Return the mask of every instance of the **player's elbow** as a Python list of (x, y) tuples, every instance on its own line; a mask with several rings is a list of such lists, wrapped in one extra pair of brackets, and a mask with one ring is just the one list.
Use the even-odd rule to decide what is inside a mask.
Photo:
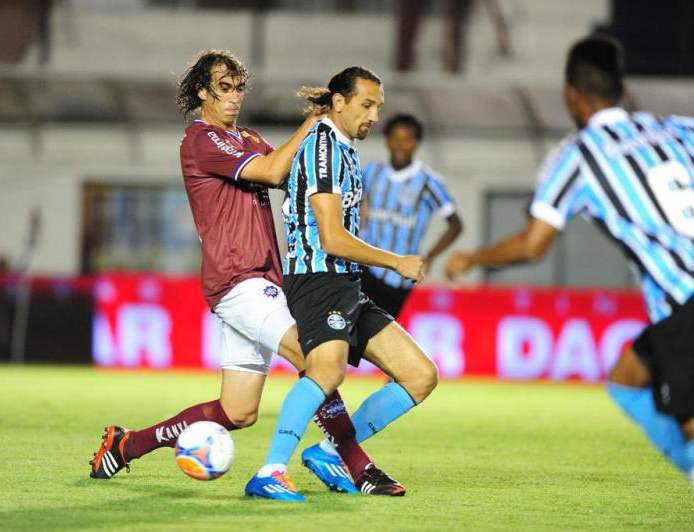
[(450, 225), (450, 231), (453, 239), (455, 239), (462, 234), (464, 228), (462, 220), (458, 217), (455, 217)]
[(338, 251), (340, 247), (340, 235), (333, 231), (325, 231), (320, 233), (320, 243), (322, 248), (327, 254), (332, 255), (339, 255)]
[(284, 173), (276, 173), (271, 173), (265, 176), (265, 183), (271, 186), (278, 186), (286, 177)]
[(337, 247), (333, 242), (332, 240), (327, 239), (323, 241), (321, 241), (321, 246), (325, 252), (329, 255), (337, 255), (336, 251)]
[(275, 187), (279, 185), (283, 181), (286, 176), (283, 172), (270, 168), (268, 168), (258, 174), (255, 180), (261, 182), (266, 185)]

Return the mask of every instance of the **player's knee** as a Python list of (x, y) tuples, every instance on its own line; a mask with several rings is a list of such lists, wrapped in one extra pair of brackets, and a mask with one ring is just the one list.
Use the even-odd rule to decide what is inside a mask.
[(685, 419), (680, 420), (681, 425), (686, 441), (690, 442), (694, 441), (694, 416), (686, 416)]
[(220, 401), (223, 410), (230, 423), (239, 428), (245, 428), (253, 425), (257, 421), (258, 415), (258, 409), (239, 408), (237, 404), (233, 404), (229, 401), (222, 397)]
[(629, 348), (618, 360), (612, 369), (608, 372), (608, 380), (616, 384), (633, 387), (643, 387), (649, 384), (650, 378), (648, 371), (638, 358), (633, 350)]
[(416, 368), (412, 376), (408, 381), (407, 385), (404, 385), (408, 392), (417, 403), (420, 403), (429, 396), (436, 387), (439, 379), (438, 370), (432, 360), (427, 359)]
[(280, 350), (280, 355), (291, 364), (296, 368), (297, 372), (305, 371), (306, 368), (305, 359), (300, 349), (293, 348), (293, 346), (287, 346)]
[(329, 371), (324, 371), (308, 370), (306, 376), (312, 379), (322, 390), (326, 395), (330, 395), (332, 393), (341, 385), (345, 378), (346, 372), (346, 368), (335, 368), (335, 370)]
[(226, 414), (232, 424), (239, 428), (244, 428), (249, 427), (256, 423), (258, 416), (258, 411), (253, 411), (251, 412), (237, 412), (230, 414)]

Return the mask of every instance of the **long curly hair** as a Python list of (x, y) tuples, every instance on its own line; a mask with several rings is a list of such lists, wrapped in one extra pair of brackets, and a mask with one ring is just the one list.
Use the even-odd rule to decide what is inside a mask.
[(179, 82), (176, 102), (182, 115), (187, 119), (190, 113), (200, 108), (202, 102), (197, 93), (204, 87), (212, 96), (217, 97), (211, 86), (212, 78), (211, 73), (213, 66), (224, 65), (228, 70), (227, 75), (235, 77), (240, 76), (244, 85), (248, 81), (250, 74), (242, 61), (229, 51), (211, 49), (203, 52), (198, 56), (194, 64), (187, 69)]

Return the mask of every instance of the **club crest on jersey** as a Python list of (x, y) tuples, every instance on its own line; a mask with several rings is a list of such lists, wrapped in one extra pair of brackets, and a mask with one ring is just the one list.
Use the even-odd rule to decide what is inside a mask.
[(249, 138), (255, 142), (256, 143), (260, 143), (260, 141), (258, 137), (249, 133), (245, 131), (241, 131), (241, 136), (245, 138)]
[(264, 295), (268, 297), (273, 299), (277, 297), (279, 293), (279, 289), (275, 286), (267, 285), (263, 290)]
[(332, 418), (336, 417), (342, 413), (346, 412), (345, 406), (342, 400), (335, 399), (329, 403), (322, 407), (321, 412), (323, 417)]
[(342, 315), (340, 311), (331, 311), (328, 315), (327, 322), (328, 326), (335, 330), (343, 330), (346, 326), (346, 322)]

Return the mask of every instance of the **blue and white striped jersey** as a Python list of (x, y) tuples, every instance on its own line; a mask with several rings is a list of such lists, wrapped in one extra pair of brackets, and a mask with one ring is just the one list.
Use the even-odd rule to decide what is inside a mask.
[[(371, 245), (402, 255), (419, 253), (421, 241), (433, 214), (437, 214), (446, 217), (456, 212), (455, 205), (441, 178), (430, 169), (417, 160), (410, 165), (398, 171), (394, 170), (389, 164), (379, 163), (368, 164), (364, 171), (364, 197), (367, 203), (366, 223), (362, 231), (362, 238)], [(400, 288), (410, 288), (413, 282), (400, 276), (396, 272), (382, 268), (371, 267), (370, 272), (389, 286)]]
[(309, 201), (310, 196), (316, 193), (327, 193), (340, 194), (342, 198), (343, 223), (346, 230), (355, 236), (359, 235), (359, 206), (362, 195), (362, 176), (357, 152), (349, 139), (339, 131), (330, 119), (326, 118), (315, 124), (301, 145), (294, 159), (287, 183), (287, 195), (283, 205), (283, 217), (287, 239), (288, 249), (283, 265), (284, 274), (302, 274), (318, 272), (350, 273), (360, 271), (359, 265), (339, 257), (329, 255), (322, 249), (316, 220)]
[(638, 272), (651, 321), (656, 322), (664, 318), (694, 294), (694, 119), (686, 117), (660, 117), (644, 112), (629, 114), (621, 108), (609, 108), (595, 113), (585, 128), (570, 137), (548, 156), (540, 171), (538, 184), (529, 212), (533, 216), (561, 230), (574, 214), (580, 213), (596, 222), (603, 231), (619, 244)]

